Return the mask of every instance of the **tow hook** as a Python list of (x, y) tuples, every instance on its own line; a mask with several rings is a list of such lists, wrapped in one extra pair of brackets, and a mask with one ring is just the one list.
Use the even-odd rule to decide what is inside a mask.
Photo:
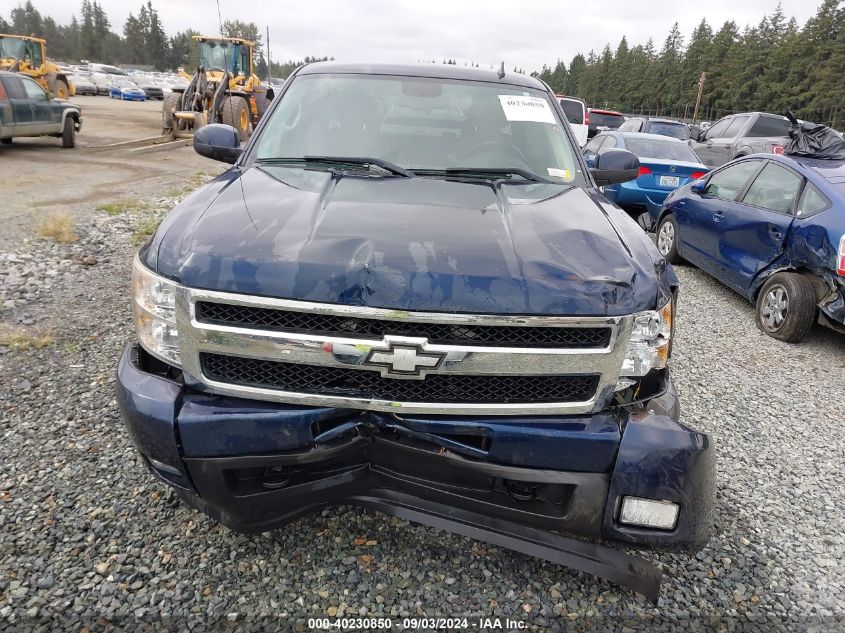
[(291, 482), (291, 474), (288, 468), (284, 466), (274, 466), (265, 468), (262, 477), (261, 484), (263, 488), (272, 490), (284, 488)]
[(536, 499), (538, 490), (538, 486), (521, 482), (506, 480), (505, 485), (507, 491), (510, 497), (515, 500), (524, 502)]

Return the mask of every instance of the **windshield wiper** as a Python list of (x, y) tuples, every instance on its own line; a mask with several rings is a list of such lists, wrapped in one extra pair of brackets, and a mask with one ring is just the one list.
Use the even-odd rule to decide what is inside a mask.
[(498, 180), (505, 179), (509, 176), (518, 176), (525, 180), (530, 182), (554, 184), (552, 181), (528, 170), (516, 167), (508, 168), (488, 168), (482, 167), (476, 168), (468, 167), (464, 168), (461, 167), (457, 168), (449, 168), (442, 170), (414, 170), (417, 175), (436, 175), (477, 177), (479, 178), (492, 177)]
[(298, 158), (260, 158), (257, 162), (261, 163), (284, 164), (317, 163), (331, 165), (350, 165), (370, 167), (375, 167), (383, 171), (396, 176), (407, 177), (413, 177), (415, 174), (411, 171), (403, 168), (388, 161), (379, 158), (359, 157), (327, 156), (305, 156)]

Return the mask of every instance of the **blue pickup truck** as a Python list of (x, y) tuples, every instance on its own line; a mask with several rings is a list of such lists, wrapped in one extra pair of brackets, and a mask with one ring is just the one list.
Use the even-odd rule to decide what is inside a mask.
[(0, 143), (9, 144), (14, 137), (53, 136), (61, 138), (63, 147), (72, 149), (76, 143), (76, 133), (81, 129), (82, 119), (79, 107), (68, 101), (56, 98), (27, 76), (0, 70)]
[(147, 466), (185, 502), (237, 531), (256, 532), (276, 528), (306, 513), (340, 503), (364, 506), (529, 553), (614, 580), (656, 598), (659, 574), (654, 567), (598, 542), (696, 550), (709, 539), (714, 493), (714, 453), (710, 437), (679, 422), (679, 401), (669, 373), (678, 285), (674, 271), (643, 231), (596, 188), (637, 177), (639, 160), (625, 149), (608, 150), (588, 170), (554, 94), (545, 84), (526, 75), (431, 65), (358, 65), (329, 62), (305, 65), (290, 78), (245, 148), (232, 127), (208, 124), (193, 137), (196, 151), (234, 166), (178, 204), (134, 260), (132, 288), (137, 341), (128, 344), (119, 363), (117, 391), (126, 425)]

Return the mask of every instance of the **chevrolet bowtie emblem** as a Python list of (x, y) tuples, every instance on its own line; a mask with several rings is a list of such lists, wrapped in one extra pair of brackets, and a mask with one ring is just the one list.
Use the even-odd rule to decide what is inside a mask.
[(384, 350), (372, 349), (364, 361), (363, 365), (375, 366), (379, 367), (383, 377), (424, 377), (425, 371), (438, 368), (445, 357), (446, 353), (424, 351), (420, 345), (392, 342), (387, 343), (388, 348)]

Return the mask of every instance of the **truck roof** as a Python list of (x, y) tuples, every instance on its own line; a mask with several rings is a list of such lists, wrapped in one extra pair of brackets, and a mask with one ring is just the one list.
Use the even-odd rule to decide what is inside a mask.
[(392, 75), (491, 82), (546, 90), (546, 86), (539, 80), (523, 74), (508, 71), (503, 78), (499, 78), (497, 70), (489, 70), (446, 64), (427, 64), (359, 63), (328, 61), (308, 64), (300, 69), (299, 74), (349, 74)]

